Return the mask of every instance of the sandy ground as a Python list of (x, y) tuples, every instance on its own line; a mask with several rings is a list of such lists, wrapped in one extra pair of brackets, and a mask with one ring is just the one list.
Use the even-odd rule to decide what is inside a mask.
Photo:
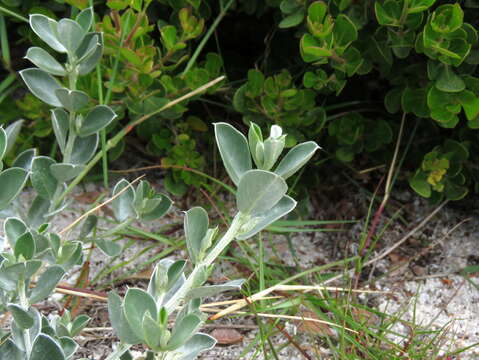
[[(479, 275), (471, 274), (467, 279), (459, 273), (467, 266), (479, 265), (479, 216), (473, 211), (465, 211), (446, 207), (423, 228), (418, 231), (405, 243), (387, 257), (375, 264), (371, 274), (378, 279), (374, 284), (375, 289), (391, 291), (395, 296), (377, 296), (361, 299), (374, 305), (378, 310), (390, 314), (401, 314), (401, 318), (429, 328), (448, 328), (447, 336), (443, 341), (443, 350), (457, 349), (479, 343)], [(303, 233), (292, 236), (291, 241), (294, 245), (296, 258), (292, 255), (285, 236), (276, 235), (268, 242), (264, 241), (267, 260), (279, 260), (288, 265), (298, 267), (298, 271), (356, 254), (359, 237), (364, 229), (364, 223), (359, 223), (340, 232)], [(243, 340), (237, 344), (217, 347), (201, 356), (202, 360), (231, 359), (263, 359), (259, 345), (252, 343), (257, 331), (251, 318), (225, 319), (218, 323), (227, 327), (240, 325), (238, 330), (243, 336)], [(378, 252), (395, 244), (425, 216), (434, 209), (422, 201), (405, 192), (396, 197), (404, 206), (405, 222), (394, 221), (384, 234), (378, 246)], [(108, 330), (96, 335), (86, 334), (77, 340), (84, 346), (78, 353), (91, 359), (102, 359), (103, 354), (108, 353), (112, 335)], [(328, 359), (328, 350), (319, 338), (304, 333), (297, 340), (315, 358)], [(75, 201), (70, 209), (54, 220), (55, 229), (62, 229), (90, 206), (83, 201)], [(278, 355), (281, 359), (295, 360), (305, 358), (283, 336), (279, 335), (271, 340), (280, 348)], [(181, 211), (176, 207), (171, 214), (158, 222), (138, 225), (146, 230), (156, 231), (170, 221), (181, 222)], [(95, 326), (108, 326), (106, 305), (98, 304), (90, 315), (96, 316)], [(96, 249), (92, 256), (91, 269), (92, 274), (102, 269), (109, 258)], [(135, 255), (146, 245), (142, 242), (138, 242), (121, 255), (121, 259), (128, 259)], [(234, 275), (234, 270), (226, 263), (221, 263), (212, 276)], [(473, 347), (456, 358), (472, 360), (479, 358), (479, 347)], [(351, 208), (367, 208), (366, 200), (358, 196), (348, 200)], [(399, 324), (393, 330), (406, 335), (411, 331), (410, 327)], [(78, 191), (76, 195), (100, 190), (94, 185), (90, 185)], [(286, 322), (285, 327), (293, 335), (297, 330), (296, 323)], [(171, 255), (172, 258), (182, 258), (186, 255), (183, 250)], [(152, 257), (150, 251), (136, 260), (140, 262)], [(354, 212), (345, 211), (344, 218), (354, 219)], [(326, 210), (318, 215), (327, 219), (333, 219)], [(134, 268), (137, 261), (124, 267), (121, 271)], [(23, 201), (28, 201), (31, 195), (27, 192), (22, 195)], [(113, 273), (103, 280), (111, 279), (119, 273)], [(163, 248), (159, 243), (157, 253)], [(204, 330), (210, 332), (213, 325)], [(391, 338), (400, 342), (399, 337)]]

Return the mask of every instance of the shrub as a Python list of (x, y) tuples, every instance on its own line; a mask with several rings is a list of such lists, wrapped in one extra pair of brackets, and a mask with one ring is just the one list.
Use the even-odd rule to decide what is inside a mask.
[[(429, 153), (451, 141), (458, 143), (472, 155), (476, 149), (479, 82), (476, 74), (478, 61), (477, 6), (474, 1), (404, 0), (348, 1), (265, 0), (217, 3), (209, 0), (186, 1), (109, 1), (97, 10), (96, 30), (103, 32), (105, 59), (99, 71), (83, 77), (77, 86), (101, 102), (110, 103), (120, 118), (138, 119), (153, 112), (171, 99), (183, 95), (217, 77), (224, 68), (234, 82), (218, 84), (207, 91), (216, 98), (208, 100), (208, 111), (203, 111), (195, 97), (151, 117), (135, 128), (135, 134), (143, 143), (148, 154), (160, 158), (163, 166), (180, 165), (201, 170), (211, 162), (198, 152), (209, 145), (208, 120), (231, 115), (230, 100), (247, 127), (253, 121), (265, 130), (273, 124), (281, 125), (287, 133), (286, 148), (312, 137), (322, 143), (336, 163), (369, 162), (371, 166), (388, 163), (399, 131), (398, 120), (402, 113), (408, 114), (404, 135), (412, 140), (404, 164), (413, 189), (418, 190), (418, 172)], [(446, 186), (436, 186), (431, 177), (422, 177), (432, 191), (417, 191), (436, 202), (442, 198), (459, 199), (478, 186), (477, 161), (468, 155), (460, 165), (463, 178), (454, 180), (460, 191), (446, 191)], [(177, 169), (167, 174), (167, 187), (178, 194), (184, 193), (190, 185), (199, 186), (203, 180), (194, 174)], [(35, 136), (46, 136), (50, 128), (40, 121), (42, 108), (29, 97), (19, 102), (35, 121)], [(272, 31), (267, 38), (266, 50), (243, 47), (243, 43), (262, 43), (263, 31)], [(40, 10), (52, 16), (66, 12), (66, 5), (48, 6)], [(112, 159), (118, 157), (126, 146), (122, 139), (111, 152)], [(110, 134), (122, 124), (114, 120), (103, 132)], [(87, 6), (86, 1), (67, 1), (80, 9)], [(21, 11), (28, 11), (27, 4), (8, 3)], [(445, 178), (454, 179), (454, 166), (446, 169)], [(246, 52), (243, 48), (259, 54), (261, 62)], [(250, 21), (258, 24), (254, 31), (249, 31)], [(98, 76), (104, 80), (104, 87), (98, 87)], [(29, 32), (22, 29), (22, 37)]]

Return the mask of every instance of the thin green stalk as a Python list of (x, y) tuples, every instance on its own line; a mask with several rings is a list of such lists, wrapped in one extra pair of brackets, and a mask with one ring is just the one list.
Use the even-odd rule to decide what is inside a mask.
[(13, 17), (24, 22), (29, 22), (29, 20), (21, 15), (18, 14), (2, 6), (0, 6), (0, 12), (2, 12), (5, 14)]
[(10, 70), (11, 66), (11, 59), (8, 39), (6, 26), (5, 19), (3, 15), (0, 15), (0, 34), (1, 48), (3, 61), (6, 68)]
[(230, 0), (221, 10), (219, 14), (207, 32), (198, 45), (190, 59), (187, 64), (182, 74), (182, 75), (186, 75), (191, 69), (194, 65), (198, 57), (202, 51), (211, 36), (214, 32), (221, 21), (226, 14), (230, 6), (233, 4), (234, 0)]
[(193, 286), (200, 272), (212, 264), (216, 259), (235, 238), (245, 221), (245, 215), (238, 213), (234, 218), (228, 230), (223, 236), (209, 252), (203, 261), (197, 264), (196, 265), (192, 272), (184, 283), (168, 301), (165, 305), (165, 307), (168, 313), (172, 313), (186, 296), (188, 292)]
[[(111, 78), (110, 82), (110, 86), (108, 87), (107, 92), (105, 98), (105, 104), (108, 104), (110, 102), (112, 95), (112, 91), (114, 83), (115, 82), (118, 70), (120, 55), (120, 50), (124, 43), (125, 37), (126, 37), (126, 33), (125, 33), (122, 28), (122, 33), (121, 33), (119, 49), (116, 55)], [(130, 21), (131, 17), (131, 13), (128, 13), (127, 22), (125, 28), (129, 28)]]
[[(29, 305), (28, 299), (26, 295), (25, 282), (22, 278), (17, 285), (19, 285), (18, 290), (19, 298), (21, 307), (26, 311), (28, 311)], [(32, 346), (31, 342), (30, 333), (28, 329), (24, 329), (26, 330), (23, 330), (23, 336), (25, 344), (26, 358), (29, 359), (30, 357), (31, 350)]]
[[(106, 147), (106, 129), (102, 129), (100, 132), (100, 136), (102, 156), (102, 162), (103, 178), (104, 186), (107, 190), (109, 188), (108, 167), (108, 157)], [(99, 63), (96, 66), (97, 83), (98, 87), (99, 104), (102, 105), (104, 104), (103, 92), (102, 79), (101, 67)], [(90, 0), (89, 3), (91, 8), (95, 7), (94, 6), (93, 0)], [(93, 23), (92, 25), (95, 29), (95, 19), (93, 16)]]

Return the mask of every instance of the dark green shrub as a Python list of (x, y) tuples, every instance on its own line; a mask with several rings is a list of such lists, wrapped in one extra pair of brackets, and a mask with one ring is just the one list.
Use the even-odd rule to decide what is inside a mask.
[[(282, 126), (287, 134), (286, 147), (313, 136), (338, 163), (361, 160), (361, 164), (382, 165), (389, 162), (397, 136), (402, 113), (407, 113), (404, 137), (413, 139), (404, 165), (413, 188), (423, 196), (438, 200), (444, 197), (458, 199), (466, 195), (469, 189), (478, 187), (477, 160), (470, 155), (478, 151), (476, 130), (479, 126), (479, 79), (477, 75), (479, 52), (477, 28), (478, 4), (474, 1), (420, 0), (388, 0), (366, 1), (341, 0), (321, 1), (294, 0), (216, 1), (209, 0), (155, 1), (118, 1), (108, 1), (96, 9), (96, 28), (104, 32), (105, 58), (99, 73), (93, 73), (80, 81), (79, 87), (112, 104), (120, 118), (136, 119), (150, 113), (172, 99), (181, 96), (226, 72), (231, 81), (227, 92), (221, 83), (207, 92), (215, 96), (211, 110), (198, 105), (198, 97), (194, 97), (155, 116), (136, 128), (136, 134), (150, 155), (157, 157), (166, 168), (172, 165), (203, 169), (208, 163), (201, 155), (202, 149), (210, 145), (203, 134), (210, 119), (238, 115), (230, 110), (230, 101), (247, 126), (252, 121), (264, 129), (273, 123)], [(179, 194), (184, 193), (189, 185), (200, 185), (201, 179), (180, 169), (176, 169), (166, 175), (169, 188)], [(441, 178), (423, 174), (438, 170), (430, 162), (437, 152), (439, 158), (447, 157), (451, 166), (441, 168)], [(454, 142), (466, 150), (461, 157), (446, 155)], [(68, 7), (65, 3), (40, 10), (63, 14)], [(26, 97), (19, 104), (27, 113), (38, 108)], [(47, 135), (50, 127), (37, 125), (35, 136)], [(86, 0), (68, 0), (68, 4), (81, 8), (88, 5)], [(106, 89), (97, 88), (98, 74), (105, 80)], [(113, 154), (118, 157), (126, 144), (120, 142)], [(108, 127), (107, 132), (114, 130), (118, 122)]]

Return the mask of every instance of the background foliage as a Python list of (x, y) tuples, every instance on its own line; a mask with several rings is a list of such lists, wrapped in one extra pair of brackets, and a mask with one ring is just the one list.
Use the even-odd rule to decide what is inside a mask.
[[(386, 164), (390, 161), (399, 130), (402, 114), (407, 113), (401, 153), (406, 155), (403, 165), (403, 176), (417, 193), (436, 202), (443, 198), (458, 199), (479, 189), (478, 161), (473, 155), (476, 151), (479, 122), (478, 33), (479, 5), (476, 1), (416, 0), (357, 1), (257, 0), (217, 1), (209, 0), (110, 0), (94, 2), (96, 30), (104, 33), (104, 58), (99, 70), (80, 79), (78, 88), (92, 95), (98, 102), (109, 103), (119, 116), (106, 129), (107, 136), (128, 120), (139, 118), (226, 72), (227, 80), (211, 88), (206, 95), (198, 96), (164, 111), (141, 124), (109, 153), (110, 162), (119, 157), (126, 148), (140, 149), (142, 161), (167, 167), (176, 165), (202, 170), (212, 167), (217, 157), (205, 158), (202, 154), (213, 148), (209, 124), (220, 119), (233, 122), (245, 129), (252, 120), (265, 130), (272, 124), (281, 125), (287, 134), (285, 145), (290, 147), (305, 139), (313, 139), (322, 145), (326, 160), (312, 166), (369, 168)], [(14, 72), (28, 64), (22, 58), (27, 47), (40, 42), (21, 20), (4, 11), (0, 23), (4, 80), (0, 87), (4, 122), (9, 122), (22, 117), (26, 120), (18, 151), (37, 145), (58, 156), (58, 149), (50, 148), (52, 132), (47, 107), (25, 91)], [(88, 0), (26, 1), (2, 0), (2, 8), (21, 16), (31, 13), (42, 13), (55, 18), (73, 15), (90, 4)], [(169, 190), (179, 195), (186, 192), (189, 186), (199, 185), (203, 179), (190, 172), (176, 169), (166, 173), (166, 183)], [(98, 87), (98, 75), (105, 81), (105, 88)]]

